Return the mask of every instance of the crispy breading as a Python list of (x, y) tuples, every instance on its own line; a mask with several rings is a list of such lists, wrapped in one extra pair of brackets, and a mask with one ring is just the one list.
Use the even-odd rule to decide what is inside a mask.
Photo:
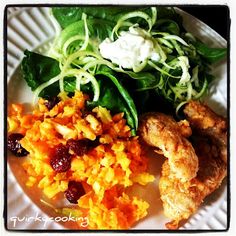
[(198, 169), (198, 159), (195, 153), (194, 149), (189, 141), (185, 137), (191, 135), (191, 130), (189, 126), (187, 121), (178, 123), (170, 116), (160, 113), (147, 113), (140, 119), (140, 126), (139, 133), (142, 138), (148, 145), (153, 146), (159, 149), (163, 154), (167, 158), (174, 177), (185, 181), (189, 180), (195, 177), (197, 173)]
[[(188, 219), (192, 214), (196, 212), (206, 196), (210, 194), (218, 188), (227, 174), (227, 124), (225, 119), (215, 113), (207, 106), (195, 101), (191, 101), (185, 107), (184, 112), (190, 124), (190, 128), (187, 121), (176, 122), (172, 117), (158, 113), (149, 113), (143, 116), (140, 123), (140, 136), (147, 144), (162, 150), (163, 155), (169, 158), (164, 163), (162, 167), (162, 171), (159, 183), (160, 194), (164, 209), (164, 214), (172, 221), (166, 224), (167, 229), (177, 229), (181, 220)], [(193, 172), (193, 163), (198, 163), (200, 168), (195, 170), (192, 174), (197, 174), (192, 178), (186, 179), (184, 175), (176, 175), (176, 171), (180, 173), (185, 173), (188, 168)], [(172, 165), (176, 159), (182, 161), (182, 165)], [(191, 135), (191, 127), (193, 131), (191, 138), (191, 143), (185, 138)], [(197, 162), (195, 160), (197, 157)]]
[(227, 162), (227, 124), (226, 119), (212, 111), (208, 106), (201, 103), (197, 101), (190, 101), (185, 107), (184, 109), (184, 113), (191, 126), (194, 131), (202, 136), (210, 137), (214, 144), (219, 145), (220, 147), (221, 156), (225, 163)]
[(202, 202), (203, 202), (204, 198), (217, 189), (226, 175), (227, 167), (226, 163), (222, 159), (215, 155), (217, 152), (217, 147), (213, 145), (204, 139), (201, 139), (196, 142), (194, 146), (199, 159), (199, 170), (197, 174), (197, 177), (191, 180), (184, 183), (177, 179), (172, 177), (171, 172), (168, 162), (166, 160), (162, 167), (162, 175), (159, 183), (159, 187), (161, 198), (163, 202), (164, 212), (166, 216), (173, 220), (165, 225), (169, 229), (177, 229), (180, 221), (184, 219), (188, 219), (192, 214), (196, 212)]

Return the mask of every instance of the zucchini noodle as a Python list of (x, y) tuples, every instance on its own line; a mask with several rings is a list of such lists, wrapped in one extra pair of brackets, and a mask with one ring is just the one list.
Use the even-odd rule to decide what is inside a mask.
[[(62, 52), (65, 57), (69, 55), (67, 52), (67, 50), (71, 43), (72, 43), (79, 40), (84, 40), (84, 37), (79, 35), (76, 35), (70, 38), (64, 43), (62, 48)], [(81, 46), (80, 50), (82, 48)]]
[[(206, 79), (205, 77), (203, 86), (199, 93), (198, 93), (193, 89), (191, 89), (191, 96), (187, 95), (190, 97), (187, 100), (179, 103), (176, 108), (176, 113), (178, 116), (178, 113), (181, 107), (190, 101), (191, 99), (196, 100), (203, 96), (203, 95), (205, 92), (207, 88), (208, 83)], [(195, 94), (196, 93), (198, 94)]]
[(152, 25), (154, 25), (157, 19), (157, 8), (155, 7), (151, 7), (152, 15)]
[(180, 76), (175, 76), (170, 74), (166, 71), (162, 69), (155, 64), (151, 61), (148, 61), (148, 64), (155, 69), (163, 74), (164, 74), (170, 77), (178, 79), (182, 77)]
[(87, 15), (83, 13), (82, 15), (82, 19), (84, 22), (85, 35), (84, 42), (80, 49), (81, 50), (85, 50), (87, 48), (89, 41), (89, 32), (87, 24)]
[(152, 18), (147, 14), (143, 12), (139, 11), (133, 11), (135, 12), (128, 13), (123, 16), (120, 18), (115, 26), (112, 31), (111, 38), (113, 42), (114, 40), (114, 32), (117, 36), (118, 35), (118, 31), (121, 26), (123, 26), (123, 22), (131, 18), (139, 17), (144, 19), (148, 24), (149, 30), (148, 28), (148, 32), (150, 32), (152, 28), (153, 24), (153, 18)]
[(204, 82), (202, 88), (199, 93), (194, 96), (193, 99), (198, 99), (203, 96), (203, 95), (206, 91), (208, 86), (208, 82), (206, 78), (204, 78)]
[(110, 62), (104, 59), (97, 59), (95, 60), (94, 60), (90, 62), (87, 63), (83, 68), (84, 70), (88, 70), (92, 67), (94, 67), (98, 65), (105, 65), (109, 67), (110, 68), (115, 70), (115, 66)]
[(182, 56), (178, 57), (178, 59), (179, 60), (177, 64), (177, 65), (181, 67), (182, 71), (181, 80), (180, 78), (179, 84), (183, 84), (187, 83), (190, 79), (190, 75), (188, 71), (189, 65), (189, 61), (187, 57), (185, 56)]
[(176, 35), (165, 35), (163, 38), (168, 40), (169, 39), (177, 41), (186, 46), (189, 46), (183, 39)]
[(34, 92), (34, 97), (33, 101), (34, 105), (36, 103), (36, 99), (37, 99), (42, 90), (54, 83), (58, 81), (59, 81), (59, 80), (61, 76), (61, 74), (58, 75), (46, 82), (38, 86), (36, 90)]
[(76, 90), (80, 91), (81, 85), (80, 87), (81, 83), (82, 75), (76, 75)]
[(192, 72), (192, 76), (191, 81), (194, 82), (195, 86), (198, 87), (199, 87), (199, 83), (198, 72), (198, 66), (197, 66), (193, 68)]
[(146, 91), (149, 90), (153, 89), (162, 88), (163, 84), (163, 78), (161, 77), (158, 83), (155, 85), (143, 88), (137, 89), (135, 90), (138, 92)]
[(118, 32), (118, 30), (122, 27), (131, 27), (134, 25), (130, 22), (121, 22), (118, 24), (117, 22), (117, 24), (113, 29), (110, 37), (113, 42), (114, 40), (114, 34), (118, 37), (119, 37)]
[(64, 68), (66, 68), (70, 66), (74, 60), (80, 57), (89, 56), (91, 56), (98, 59), (104, 59), (101, 56), (93, 52), (86, 50), (82, 50), (84, 51), (78, 51), (70, 55), (66, 60), (65, 65), (64, 63)]
[(176, 41), (175, 39), (170, 39), (170, 40), (177, 52), (178, 52), (179, 56), (184, 56), (184, 52)]
[(62, 30), (60, 25), (53, 15), (51, 8), (49, 14), (50, 20), (55, 30), (55, 36), (58, 37), (60, 35), (61, 31)]
[(69, 69), (64, 73), (64, 77), (69, 76), (76, 76), (76, 84), (79, 88), (79, 83), (82, 84), (86, 84), (90, 82), (91, 82), (93, 86), (94, 94), (93, 101), (97, 101), (99, 97), (100, 91), (98, 83), (95, 77), (89, 73), (82, 69)]
[(186, 98), (187, 100), (191, 100), (193, 93), (192, 95), (193, 91), (193, 90), (191, 82), (189, 82), (187, 86), (187, 97)]
[(157, 41), (160, 43), (165, 45), (169, 48), (173, 49), (174, 47), (167, 39), (163, 38), (157, 38)]
[(177, 107), (176, 108), (176, 115), (178, 116), (179, 111), (181, 107), (188, 103), (188, 101), (184, 101), (180, 103), (179, 103)]

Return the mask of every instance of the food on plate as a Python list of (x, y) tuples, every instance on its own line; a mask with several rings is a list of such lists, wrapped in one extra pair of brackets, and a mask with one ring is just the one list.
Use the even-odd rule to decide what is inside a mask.
[[(160, 193), (165, 215), (173, 221), (166, 224), (167, 229), (177, 229), (181, 220), (185, 220), (195, 213), (206, 196), (207, 196), (220, 186), (227, 173), (227, 137), (227, 127), (226, 120), (222, 117), (213, 112), (210, 108), (196, 101), (191, 101), (184, 107), (184, 112), (188, 121), (181, 121), (185, 123), (189, 121), (190, 126), (193, 130), (193, 134), (189, 137), (193, 141), (184, 146), (181, 141), (185, 139), (186, 135), (182, 133), (178, 122), (175, 122), (172, 118), (162, 114), (156, 113), (150, 113), (145, 115), (140, 122), (140, 134), (143, 140), (149, 145), (162, 150), (164, 156), (169, 158), (163, 163), (159, 185)], [(194, 151), (195, 155), (198, 159), (198, 167), (192, 178), (188, 179), (176, 175), (176, 169), (182, 168), (187, 169), (188, 167), (192, 169), (192, 164), (186, 152), (187, 147)], [(170, 161), (169, 155), (175, 152), (179, 153), (173, 157), (183, 154), (182, 160), (183, 166), (179, 165), (174, 166)]]
[[(190, 180), (196, 176), (198, 169), (198, 159), (194, 149), (189, 141), (187, 140), (186, 135), (192, 134), (190, 128), (186, 121), (183, 127), (183, 122), (177, 123), (171, 116), (160, 113), (145, 113), (141, 118), (139, 131), (141, 137), (147, 144), (152, 146), (158, 149), (158, 154), (161, 151), (164, 156), (168, 158), (168, 162), (174, 178), (180, 179), (184, 181)], [(187, 126), (187, 132), (185, 131)]]
[(219, 147), (221, 158), (226, 164), (227, 160), (227, 124), (225, 120), (225, 119), (218, 115), (214, 112), (207, 106), (195, 101), (193, 102), (193, 101), (188, 103), (184, 110), (184, 112), (188, 121), (189, 121), (191, 126), (195, 132), (202, 136), (209, 137), (215, 145)]
[[(136, 222), (146, 216), (149, 205), (147, 202), (135, 196), (130, 196), (126, 193), (126, 189), (136, 183), (137, 184), (145, 185), (154, 180), (154, 176), (147, 172), (148, 160), (142, 150), (138, 137), (132, 137), (130, 129), (127, 125), (122, 113), (111, 115), (107, 109), (99, 106), (90, 111), (86, 110), (86, 100), (89, 98), (81, 92), (76, 92), (74, 96), (63, 101), (60, 101), (52, 107), (48, 108), (49, 100), (39, 99), (38, 106), (33, 110), (32, 114), (24, 114), (23, 105), (19, 104), (13, 104), (9, 110), (8, 125), (9, 123), (10, 143), (13, 135), (22, 138), (16, 143), (27, 151), (26, 156), (22, 165), (28, 176), (28, 180), (26, 184), (29, 187), (36, 186), (41, 189), (47, 198), (57, 200), (58, 193), (64, 193), (65, 198), (71, 203), (77, 205), (77, 208), (73, 207), (66, 207), (61, 209), (62, 213), (68, 212), (72, 212), (78, 216), (86, 216), (89, 220), (88, 229), (126, 229), (132, 226)], [(53, 209), (58, 212), (60, 209)]]
[[(201, 104), (190, 100), (199, 100), (207, 93), (209, 84), (214, 78), (210, 72), (211, 65), (225, 58), (227, 50), (223, 48), (210, 48), (183, 28), (182, 17), (171, 7), (86, 7), (54, 7), (50, 9), (50, 19), (55, 29), (55, 37), (48, 50), (43, 53), (26, 49), (21, 64), (22, 77), (33, 92), (33, 108), (31, 113), (25, 113), (23, 104), (15, 103), (10, 105), (8, 111), (8, 149), (23, 161), (23, 167), (28, 176), (27, 187), (38, 186), (47, 198), (56, 202), (60, 200), (58, 196), (62, 193), (69, 205), (59, 209), (51, 206), (59, 214), (85, 216), (89, 219), (88, 229), (128, 229), (147, 216), (149, 203), (139, 197), (129, 195), (128, 188), (137, 184), (145, 186), (154, 180), (154, 176), (148, 172), (148, 156), (141, 144), (137, 131), (147, 144), (155, 147), (157, 153), (162, 154), (168, 158), (162, 168), (162, 175), (159, 185), (166, 216), (173, 220), (167, 228), (177, 228), (180, 220), (185, 219), (195, 212), (203, 199), (219, 186), (226, 173), (227, 148), (226, 133), (227, 128), (224, 120)], [(185, 106), (186, 119), (176, 122), (170, 114), (177, 114)], [(189, 141), (197, 136), (197, 141)], [(210, 137), (211, 143), (204, 140)]]
[(106, 7), (55, 7), (51, 9), (51, 18), (56, 30), (55, 38), (49, 50), (43, 54), (26, 50), (21, 66), (23, 77), (34, 93), (35, 100), (39, 97), (46, 98), (59, 95), (64, 98), (69, 93), (80, 90), (90, 95), (91, 99), (89, 103), (90, 107), (101, 106), (105, 107), (113, 112), (124, 112), (127, 122), (131, 129), (132, 135), (135, 135), (138, 125), (138, 114), (153, 110), (152, 101), (165, 100), (166, 104), (174, 110), (178, 110), (186, 101), (200, 99), (206, 92), (209, 84), (213, 78), (210, 72), (210, 65), (224, 58), (227, 52), (225, 48), (210, 48), (184, 29), (181, 16), (172, 8), (160, 7)]

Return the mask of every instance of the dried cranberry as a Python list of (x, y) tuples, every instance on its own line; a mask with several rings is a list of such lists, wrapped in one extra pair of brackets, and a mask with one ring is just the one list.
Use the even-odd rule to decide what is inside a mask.
[(99, 144), (100, 146), (100, 140), (99, 142), (100, 137), (98, 135), (94, 141), (90, 141), (89, 143), (89, 147), (92, 148), (94, 148), (98, 146)]
[(27, 150), (22, 147), (19, 141), (24, 137), (22, 134), (18, 133), (13, 133), (9, 135), (7, 145), (8, 149), (16, 156), (18, 157), (22, 157), (27, 155), (30, 153)]
[(74, 181), (70, 181), (68, 185), (68, 189), (65, 192), (65, 196), (70, 203), (72, 203), (76, 204), (79, 198), (85, 194), (85, 191), (81, 183), (79, 182)]
[(67, 141), (67, 145), (69, 149), (75, 153), (76, 155), (81, 156), (87, 153), (89, 149), (89, 141), (87, 140), (75, 140), (71, 139)]
[(49, 109), (47, 110), (51, 110), (60, 100), (59, 97), (55, 96), (56, 97), (51, 97), (45, 101), (44, 105), (45, 103), (45, 106)]
[(52, 156), (50, 160), (50, 164), (54, 171), (59, 172), (57, 173), (64, 172), (70, 169), (71, 163), (71, 155), (69, 154), (69, 150), (65, 145), (61, 144), (59, 144), (55, 149)]

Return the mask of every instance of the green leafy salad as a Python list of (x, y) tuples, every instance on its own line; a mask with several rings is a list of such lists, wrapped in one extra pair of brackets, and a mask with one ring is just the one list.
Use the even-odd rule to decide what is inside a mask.
[(123, 111), (134, 136), (138, 126), (138, 117), (142, 112), (153, 111), (157, 107), (169, 106), (176, 111), (185, 103), (190, 100), (200, 99), (207, 90), (209, 84), (214, 77), (210, 74), (210, 65), (224, 58), (227, 50), (223, 48), (210, 48), (184, 29), (181, 16), (172, 8), (160, 7), (146, 7), (142, 8), (132, 7), (85, 7), (80, 7), (55, 7), (51, 9), (50, 16), (56, 31), (54, 40), (49, 51), (44, 55), (26, 50), (21, 66), (23, 77), (34, 92), (35, 98), (40, 97), (48, 99), (58, 96), (61, 100), (73, 94), (74, 90), (80, 90), (89, 95), (90, 99), (87, 105), (92, 108), (99, 105), (107, 108), (115, 113)]

